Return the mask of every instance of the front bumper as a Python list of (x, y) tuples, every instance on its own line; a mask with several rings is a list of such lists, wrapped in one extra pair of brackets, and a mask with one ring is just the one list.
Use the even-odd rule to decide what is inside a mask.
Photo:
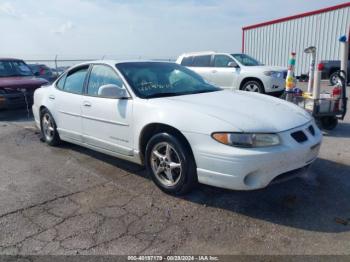
[(33, 91), (29, 91), (23, 92), (18, 91), (18, 92), (7, 94), (0, 94), (0, 109), (13, 109), (27, 107), (27, 103), (29, 108), (33, 103)]
[(281, 78), (277, 78), (265, 76), (262, 80), (264, 85), (265, 91), (265, 92), (270, 94), (272, 93), (276, 93), (283, 92), (285, 88), (285, 79)]
[(39, 108), (35, 105), (37, 104), (33, 104), (32, 106), (32, 110), (33, 114), (36, 127), (40, 130), (41, 129), (40, 122), (40, 115)]
[[(197, 134), (185, 134), (189, 140), (193, 151), (197, 166), (198, 181), (201, 183), (223, 188), (238, 190), (252, 190), (266, 187), (277, 177), (288, 172), (294, 171), (309, 165), (317, 158), (322, 138), (322, 134), (314, 123), (310, 123), (294, 129), (279, 133), (281, 140), (281, 145), (273, 147), (261, 148), (241, 148), (233, 147), (221, 144), (212, 139), (211, 137)], [(300, 143), (290, 136), (292, 132), (302, 131), (307, 137), (307, 141)], [(315, 131), (314, 135), (310, 133), (308, 129), (311, 124)]]

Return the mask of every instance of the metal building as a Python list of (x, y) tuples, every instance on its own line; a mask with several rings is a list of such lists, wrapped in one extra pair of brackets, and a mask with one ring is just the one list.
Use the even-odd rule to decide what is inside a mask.
[(311, 57), (303, 52), (306, 47), (311, 46), (316, 46), (317, 50), (317, 55), (316, 62), (322, 60), (340, 60), (340, 45), (338, 40), (340, 36), (345, 34), (350, 36), (349, 32), (350, 18), (350, 1), (343, 4), (279, 19), (248, 26), (242, 28), (242, 52), (250, 55), (268, 65), (287, 66), (289, 55), (292, 51), (296, 51), (296, 66), (295, 71), (297, 76), (308, 73), (310, 61)]

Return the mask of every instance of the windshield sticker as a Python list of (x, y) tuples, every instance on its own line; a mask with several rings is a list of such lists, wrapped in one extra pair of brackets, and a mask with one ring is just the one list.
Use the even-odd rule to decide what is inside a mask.
[(162, 84), (150, 82), (143, 81), (139, 84), (139, 88), (138, 89), (143, 92), (156, 89), (168, 89), (172, 88), (172, 85), (170, 84)]

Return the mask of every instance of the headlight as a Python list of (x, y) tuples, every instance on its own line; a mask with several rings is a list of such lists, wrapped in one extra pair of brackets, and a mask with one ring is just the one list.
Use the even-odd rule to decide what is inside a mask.
[(284, 76), (283, 77), (283, 72), (275, 71), (266, 71), (263, 73), (267, 76), (273, 77), (276, 78), (283, 78)]
[(258, 134), (250, 133), (215, 133), (211, 135), (215, 140), (221, 143), (232, 146), (239, 147), (264, 147), (275, 146), (280, 144), (280, 139), (278, 135), (277, 134), (273, 134), (257, 133)]

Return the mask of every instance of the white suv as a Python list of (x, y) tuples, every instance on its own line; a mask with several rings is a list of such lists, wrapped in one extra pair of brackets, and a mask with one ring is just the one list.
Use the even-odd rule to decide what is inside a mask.
[(285, 80), (287, 73), (286, 69), (279, 67), (265, 66), (253, 58), (245, 54), (233, 54), (209, 52), (199, 52), (195, 53), (187, 53), (180, 56), (176, 62), (191, 69), (199, 74), (208, 81), (223, 88), (232, 89), (237, 89), (247, 91), (274, 94), (279, 95), (283, 93), (285, 86)]

